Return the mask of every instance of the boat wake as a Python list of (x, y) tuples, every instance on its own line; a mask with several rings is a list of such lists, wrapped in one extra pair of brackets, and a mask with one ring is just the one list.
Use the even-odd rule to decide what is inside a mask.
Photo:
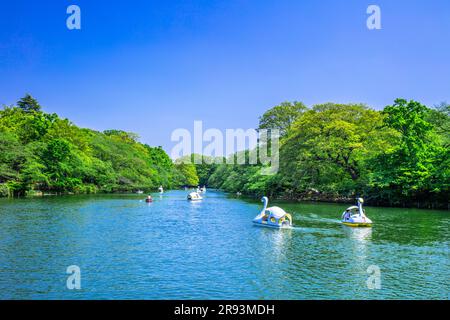
[(341, 221), (337, 219), (328, 218), (324, 218), (317, 215), (318, 214), (311, 213), (307, 215), (303, 215), (295, 216), (295, 220), (299, 221), (299, 220), (303, 221), (307, 221), (323, 223), (328, 224), (341, 224)]
[(295, 231), (296, 232), (300, 232), (303, 234), (315, 235), (326, 236), (337, 236), (341, 234), (340, 230), (323, 228), (310, 227), (294, 226), (290, 229)]

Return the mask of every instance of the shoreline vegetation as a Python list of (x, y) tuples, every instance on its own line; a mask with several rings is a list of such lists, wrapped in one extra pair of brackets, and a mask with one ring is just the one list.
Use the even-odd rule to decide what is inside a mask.
[[(209, 165), (205, 164), (195, 165), (201, 184), (231, 193), (240, 193), (255, 197), (263, 195), (276, 199), (299, 201), (341, 202), (353, 203), (357, 197), (364, 197), (366, 204), (374, 206), (407, 207), (438, 209), (449, 209), (450, 180), (450, 105), (445, 103), (429, 108), (415, 101), (396, 99), (393, 104), (380, 111), (374, 110), (363, 104), (340, 104), (330, 103), (315, 105), (309, 108), (300, 102), (285, 102), (266, 111), (259, 119), (259, 129), (278, 129), (280, 133), (279, 170), (275, 175), (261, 175), (264, 165), (224, 165), (222, 159), (203, 157), (203, 162), (216, 164)], [(251, 153), (260, 150), (246, 150), (243, 155), (248, 159)]]
[(31, 95), (27, 95), (17, 102), (17, 106), (5, 106), (0, 112), (0, 196), (16, 197), (40, 192), (54, 194), (73, 193), (77, 194), (107, 192), (126, 192), (155, 190), (161, 185), (170, 188), (186, 185), (197, 185), (198, 181), (193, 164), (174, 164), (162, 147), (154, 147), (138, 142), (138, 134), (118, 130), (107, 130), (103, 132), (78, 127), (66, 119), (61, 119), (57, 115), (43, 112), (38, 102)]
[[(359, 196), (365, 197), (367, 205), (449, 209), (450, 177), (450, 106), (445, 103), (429, 108), (417, 102), (399, 99), (381, 111), (374, 110), (363, 104), (338, 104), (330, 103), (306, 107), (302, 102), (285, 102), (268, 110), (259, 119), (259, 129), (278, 129), (280, 133), (279, 170), (275, 175), (262, 175), (263, 164), (225, 165), (225, 158), (200, 156), (203, 161), (199, 164), (193, 164), (194, 155), (174, 162), (161, 147), (153, 147), (139, 142), (138, 134), (117, 130), (97, 131), (78, 127), (66, 119), (60, 119), (58, 115), (45, 113), (33, 97), (26, 95), (13, 106), (4, 106), (0, 113), (0, 197), (36, 196), (46, 194), (83, 194), (145, 191), (154, 193), (161, 184), (166, 189), (203, 185), (233, 194), (239, 193), (252, 197), (268, 196), (272, 198), (297, 201), (352, 202)], [(243, 151), (247, 158), (256, 149)]]

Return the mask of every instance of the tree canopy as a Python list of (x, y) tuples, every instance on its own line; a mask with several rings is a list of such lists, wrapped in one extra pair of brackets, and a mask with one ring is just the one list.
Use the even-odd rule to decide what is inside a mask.
[[(302, 103), (284, 103), (271, 109), (260, 118), (260, 128), (277, 128), (283, 131), (280, 150), (280, 169), (275, 175), (267, 176), (261, 174), (261, 165), (216, 165), (208, 174), (207, 182), (211, 186), (231, 192), (240, 192), (256, 196), (267, 195), (285, 198), (339, 201), (350, 200), (357, 196), (364, 196), (369, 203), (383, 205), (409, 205), (447, 208), (450, 182), (449, 143), (449, 106), (445, 102), (434, 108), (429, 108), (415, 101), (397, 99), (394, 104), (381, 111), (376, 111), (363, 104), (343, 104), (327, 103), (306, 108)], [(202, 172), (207, 172), (203, 167)]]
[(39, 104), (36, 99), (35, 99), (29, 94), (27, 94), (17, 102), (18, 107), (22, 109), (25, 112), (38, 112), (41, 110), (41, 106)]
[(38, 102), (28, 94), (14, 106), (4, 107), (0, 112), (0, 195), (24, 195), (30, 192), (37, 191), (62, 193), (67, 192), (79, 193), (100, 192), (131, 191), (139, 189), (146, 190), (155, 190), (160, 184), (168, 188), (188, 184), (197, 185), (196, 172), (174, 163), (161, 147), (152, 147), (138, 142), (138, 135), (120, 130), (109, 130), (102, 132), (77, 127), (67, 119), (61, 119), (55, 114), (48, 114), (42, 111)]
[[(101, 132), (78, 127), (69, 120), (43, 112), (38, 102), (27, 94), (14, 106), (5, 106), (0, 112), (0, 195), (24, 195), (33, 191), (86, 193), (143, 190), (154, 190), (161, 185), (167, 188), (185, 186), (205, 185), (231, 192), (239, 192), (255, 196), (268, 195), (282, 198), (339, 201), (349, 200), (357, 196), (364, 196), (369, 204), (448, 208), (450, 192), (450, 125), (449, 106), (446, 102), (430, 108), (416, 101), (399, 99), (379, 112), (363, 104), (344, 104), (328, 103), (307, 107), (301, 102), (284, 102), (265, 112), (260, 118), (259, 129), (279, 129), (281, 133), (279, 156), (279, 171), (272, 175), (263, 175), (264, 164), (226, 164), (225, 159), (195, 156), (203, 160), (201, 164), (193, 164), (195, 155), (173, 162), (162, 148), (140, 143), (138, 134), (114, 129)], [(245, 157), (260, 149), (240, 151)]]
[(289, 131), (292, 125), (295, 121), (307, 108), (303, 103), (295, 101), (296, 102), (284, 102), (270, 109), (263, 114), (259, 119), (259, 129), (278, 129), (280, 133), (280, 136), (285, 136)]

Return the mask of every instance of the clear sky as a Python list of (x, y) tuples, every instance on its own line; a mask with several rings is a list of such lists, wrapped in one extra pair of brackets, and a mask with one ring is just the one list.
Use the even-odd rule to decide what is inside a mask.
[[(174, 144), (170, 140), (171, 132), (177, 128), (192, 129), (194, 120), (203, 120), (205, 128), (252, 128), (257, 126), (259, 116), (270, 107), (287, 100), (297, 100), (309, 105), (326, 102), (363, 102), (379, 110), (398, 97), (417, 100), (430, 106), (450, 99), (450, 0), (444, 0), (285, 0), (220, 0), (175, 1), (41, 0), (0, 0), (0, 104), (11, 104), (28, 92), (37, 98), (48, 112), (55, 112), (80, 126), (101, 130), (114, 128), (139, 133), (142, 142), (152, 145), (162, 145), (168, 152)], [(366, 26), (366, 9), (371, 3), (381, 7), (382, 30), (368, 30)], [(81, 9), (81, 30), (68, 30), (66, 26), (66, 7), (76, 3)]]

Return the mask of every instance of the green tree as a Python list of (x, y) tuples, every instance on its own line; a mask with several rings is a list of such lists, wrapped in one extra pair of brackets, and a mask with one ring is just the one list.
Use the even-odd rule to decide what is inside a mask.
[(289, 131), (291, 127), (294, 122), (307, 108), (303, 103), (295, 101), (296, 102), (284, 102), (270, 109), (263, 114), (259, 119), (259, 129), (278, 129), (280, 133), (280, 136), (285, 136)]
[(353, 104), (346, 105), (329, 103), (315, 106), (296, 121), (293, 127), (293, 132), (284, 145), (288, 152), (287, 158), (285, 151), (283, 161), (289, 162), (289, 155), (293, 155), (296, 161), (307, 162), (328, 165), (347, 173), (352, 180), (356, 182), (361, 177), (363, 160), (382, 149), (387, 147), (385, 138), (387, 133), (380, 132), (379, 128), (382, 123), (382, 116), (379, 112), (369, 109), (365, 105)]
[(434, 106), (428, 113), (427, 121), (432, 124), (436, 133), (440, 136), (442, 140), (442, 144), (447, 147), (450, 147), (450, 104), (446, 103), (447, 102), (443, 102), (438, 105)]
[(175, 163), (174, 170), (174, 182), (178, 187), (183, 186), (199, 186), (199, 180), (196, 169), (195, 165), (187, 161), (184, 161), (180, 159)]
[(139, 135), (135, 133), (131, 132), (127, 132), (120, 130), (105, 130), (103, 133), (108, 136), (115, 137), (116, 137), (126, 142), (130, 143), (134, 143), (138, 141), (139, 139)]
[(27, 156), (23, 146), (20, 143), (15, 135), (0, 130), (0, 183), (4, 183), (10, 180), (15, 180), (19, 177), (19, 173), (21, 168), (26, 161)]
[(41, 107), (36, 99), (31, 96), (30, 94), (27, 94), (17, 102), (17, 104), (23, 111), (28, 113), (33, 112), (37, 112), (41, 111)]
[(104, 133), (78, 127), (67, 119), (61, 119), (55, 114), (48, 114), (41, 111), (37, 101), (27, 96), (18, 103), (19, 107), (5, 107), (0, 112), (0, 174), (0, 194), (10, 193), (23, 194), (28, 190), (34, 190), (81, 193), (103, 191), (132, 191), (137, 189), (154, 190), (161, 184), (168, 188), (175, 185), (176, 176), (172, 161), (160, 146), (155, 148), (139, 143), (137, 134), (120, 130), (108, 130)]
[(376, 158), (374, 162), (372, 185), (376, 190), (379, 197), (384, 198), (391, 204), (397, 204), (405, 201), (409, 202), (433, 197), (429, 192), (442, 192), (442, 186), (449, 185), (448, 176), (448, 169), (443, 168), (443, 163), (448, 163), (448, 148), (439, 145), (440, 140), (432, 123), (429, 122), (431, 110), (418, 102), (401, 99), (397, 99), (392, 106), (388, 106), (383, 110), (385, 126), (396, 130), (399, 134), (399, 138), (394, 149), (387, 150)]

